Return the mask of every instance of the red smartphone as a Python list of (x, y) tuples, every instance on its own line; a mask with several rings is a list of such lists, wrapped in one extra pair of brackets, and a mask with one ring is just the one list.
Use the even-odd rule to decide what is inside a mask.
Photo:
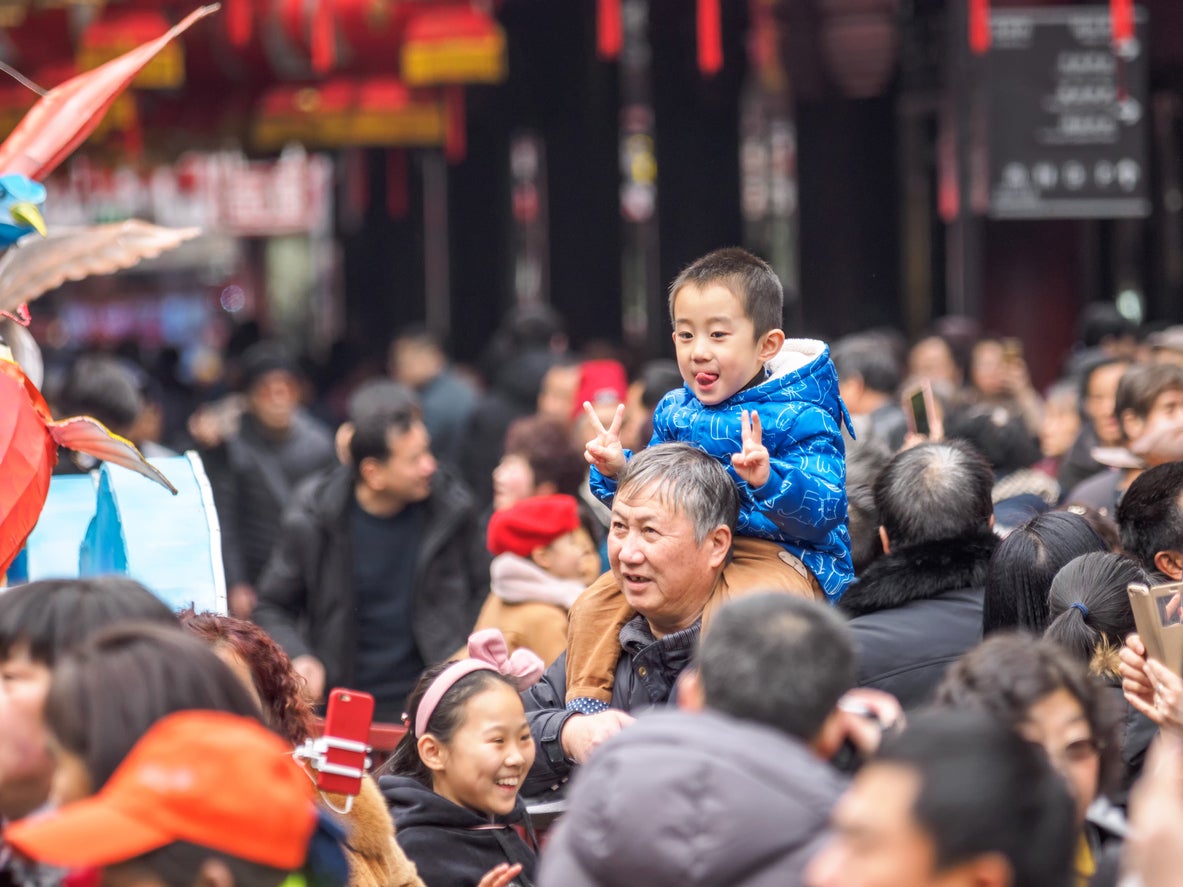
[(324, 750), (324, 756), (317, 772), (317, 787), (322, 791), (355, 797), (360, 790), (362, 778), (368, 765), (369, 737), (374, 708), (373, 696), (363, 692), (335, 687), (329, 694), (326, 713), (324, 732), (318, 743)]

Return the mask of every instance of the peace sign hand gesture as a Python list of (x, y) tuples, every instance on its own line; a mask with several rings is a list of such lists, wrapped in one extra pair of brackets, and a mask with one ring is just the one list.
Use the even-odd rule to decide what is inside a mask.
[(618, 405), (610, 427), (604, 427), (590, 402), (584, 401), (583, 409), (598, 430), (596, 437), (586, 443), (584, 456), (587, 462), (596, 467), (603, 476), (615, 478), (627, 464), (619, 434), (622, 426), (625, 408), (624, 404)]
[(760, 487), (767, 483), (771, 475), (769, 451), (762, 443), (762, 427), (759, 414), (755, 411), (742, 410), (741, 415), (741, 432), (742, 448), (740, 452), (733, 455), (731, 461), (738, 475), (754, 488)]

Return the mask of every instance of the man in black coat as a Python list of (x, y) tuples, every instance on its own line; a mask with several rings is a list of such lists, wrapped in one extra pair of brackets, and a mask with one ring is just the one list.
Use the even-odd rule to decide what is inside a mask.
[(895, 455), (878, 479), (874, 488), (884, 555), (871, 563), (838, 604), (851, 618), (850, 624), (859, 652), (859, 684), (894, 694), (907, 709), (927, 703), (949, 664), (981, 640), (983, 596), (988, 563), (998, 541), (993, 533), (992, 472), (986, 460), (964, 442), (926, 443)]
[(361, 387), (350, 403), (349, 465), (335, 467), (304, 482), (284, 515), (278, 543), (260, 581), (256, 621), (282, 645), (308, 683), (308, 695), (318, 700), (332, 686), (346, 685), (375, 695), (375, 719), (398, 721), (408, 694), (424, 667), (444, 660), (463, 646), (488, 591), (490, 557), (478, 530), (473, 498), (463, 483), (437, 464), (413, 394), (403, 386), (380, 380)]

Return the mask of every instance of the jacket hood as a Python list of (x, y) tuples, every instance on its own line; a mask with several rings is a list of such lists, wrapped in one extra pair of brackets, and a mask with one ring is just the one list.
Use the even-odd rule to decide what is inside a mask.
[(955, 590), (984, 587), (990, 558), (1000, 541), (992, 532), (985, 532), (958, 540), (945, 540), (904, 547), (879, 557), (866, 568), (858, 582), (850, 586), (838, 604), (850, 617), (895, 608), (914, 601), (931, 599)]
[(491, 592), (506, 603), (521, 603), (536, 602), (557, 605), (567, 611), (585, 589), (586, 585), (580, 581), (560, 579), (550, 574), (533, 562), (511, 552), (506, 552), (493, 558), (490, 568)]
[(642, 884), (652, 887), (727, 885), (733, 887), (782, 887), (800, 883), (804, 866), (826, 834), (829, 812), (845, 786), (841, 777), (800, 743), (774, 730), (714, 713), (659, 712), (645, 717), (605, 745), (576, 778), (569, 810), (542, 859), (541, 885)]
[(825, 410), (840, 427), (844, 424), (853, 437), (853, 430), (849, 414), (839, 395), (838, 377), (826, 343), (813, 339), (786, 339), (779, 352), (765, 365), (767, 379), (760, 384), (738, 392), (719, 406), (762, 402), (798, 401), (811, 404)]
[(519, 821), (524, 815), (524, 806), (519, 796), (515, 810), (510, 816), (493, 818), (458, 805), (436, 793), (414, 778), (398, 776), (382, 776), (379, 781), (379, 786), (393, 817), (396, 831), (417, 826), (424, 826), (468, 829), (488, 827), (492, 823), (506, 824)]

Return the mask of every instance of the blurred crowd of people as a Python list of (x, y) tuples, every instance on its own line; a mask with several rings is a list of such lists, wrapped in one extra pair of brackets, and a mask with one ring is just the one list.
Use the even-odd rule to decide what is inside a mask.
[[(386, 365), (319, 389), (287, 346), (260, 339), (236, 352), (224, 383), (197, 395), (130, 354), (82, 353), (50, 364), (45, 392), (58, 415), (90, 414), (152, 456), (196, 449), (210, 479), (221, 527), (229, 615), (173, 613), (139, 584), (121, 577), (31, 583), (0, 594), (0, 884), (237, 885), (529, 885), (1014, 885), (1172, 885), (1183, 862), (1183, 661), (1158, 662), (1138, 636), (1127, 588), (1183, 581), (1183, 328), (1143, 333), (1103, 305), (1090, 308), (1059, 380), (1035, 387), (1019, 340), (979, 333), (966, 318), (948, 318), (911, 345), (895, 330), (868, 330), (826, 344), (766, 335), (733, 273), (720, 297), (711, 278), (678, 278), (670, 299), (677, 358), (634, 365), (609, 347), (572, 352), (561, 319), (544, 306), (513, 310), (481, 355), (459, 365), (429, 330), (411, 326), (393, 335)], [(377, 719), (404, 730), (400, 744), (351, 799), (315, 790), (316, 767), (292, 752), (316, 734), (331, 687), (371, 693)], [(774, 590), (751, 550), (762, 540), (788, 579)], [(755, 327), (755, 349), (712, 327), (721, 316)], [(763, 387), (786, 373), (797, 382), (788, 394)], [(64, 454), (59, 472), (93, 468)]]

